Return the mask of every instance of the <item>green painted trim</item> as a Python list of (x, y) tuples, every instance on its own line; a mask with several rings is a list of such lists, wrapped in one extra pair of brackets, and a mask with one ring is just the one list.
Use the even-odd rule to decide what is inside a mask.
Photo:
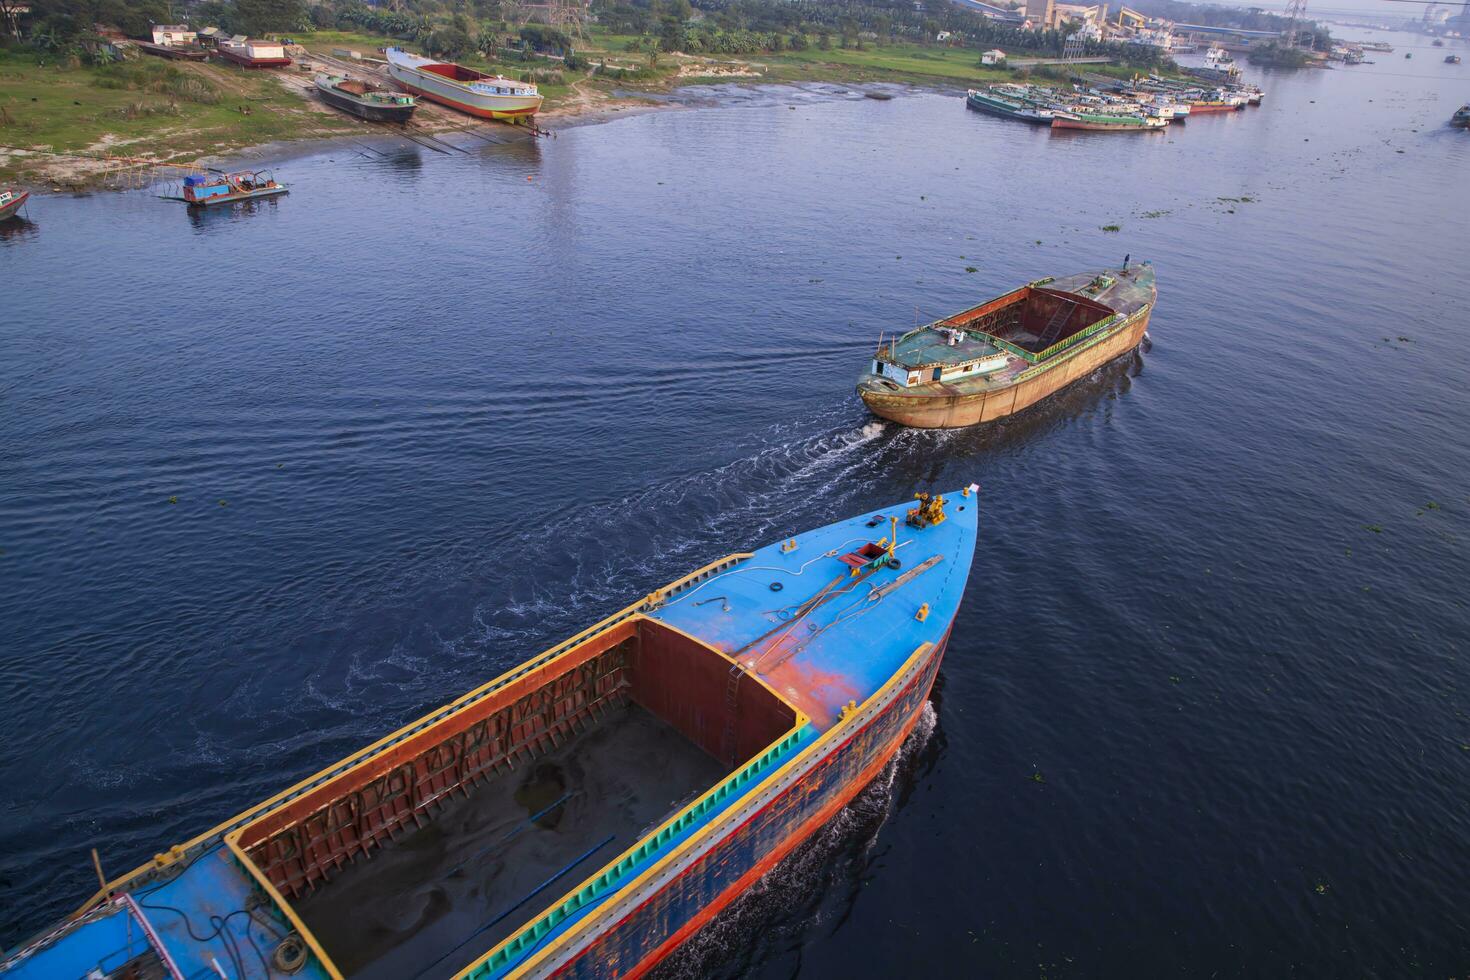
[(495, 976), (538, 946), (548, 933), (567, 919), (624, 886), (626, 878), (648, 859), (669, 846), (677, 836), (717, 808), (725, 806), (731, 797), (741, 795), (768, 770), (781, 763), (799, 747), (809, 726), (805, 724), (791, 730), (779, 740), (623, 854), (612, 866), (601, 871), (563, 902), (547, 911), (497, 947), (492, 953), (458, 976), (463, 980), (476, 980)]

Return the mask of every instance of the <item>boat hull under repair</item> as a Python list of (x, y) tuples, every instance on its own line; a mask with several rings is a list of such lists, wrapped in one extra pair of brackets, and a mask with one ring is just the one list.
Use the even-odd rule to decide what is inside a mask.
[[(1100, 332), (1033, 365), (1013, 355), (1009, 357), (1007, 368), (990, 379), (968, 378), (952, 383), (944, 379), (902, 389), (882, 377), (866, 373), (858, 385), (858, 393), (869, 410), (880, 417), (916, 428), (955, 428), (990, 422), (1020, 412), (1137, 348), (1147, 330), (1153, 306), (1153, 276), (1147, 265), (1147, 287), (1139, 292), (1149, 301), (1120, 305), (1113, 324), (1106, 324)], [(943, 326), (965, 327), (972, 324), (974, 314), (1006, 299), (998, 300), (939, 322)], [(921, 371), (928, 371), (933, 365), (925, 364)]]
[[(923, 713), (963, 594), (979, 529), (974, 486), (952, 497), (877, 510), (707, 565), (346, 759), (108, 884), (67, 922), (0, 958), (4, 980), (80, 975), (99, 961), (174, 976), (211, 975), (211, 962), (230, 963), (240, 980), (293, 975), (314, 980), (398, 978), (613, 977), (644, 975), (822, 826), (889, 764)], [(187, 927), (190, 919), (220, 925), (202, 937)], [(247, 938), (262, 956), (234, 955)]]
[(530, 118), (539, 111), (543, 100), (534, 85), (491, 76), (447, 62), (435, 62), (391, 47), (386, 53), (388, 75), (401, 87), (412, 94), (480, 118), (511, 121)]

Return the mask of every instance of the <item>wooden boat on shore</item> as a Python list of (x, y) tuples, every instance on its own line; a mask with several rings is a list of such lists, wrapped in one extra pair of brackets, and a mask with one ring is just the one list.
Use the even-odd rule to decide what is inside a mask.
[(439, 62), (410, 53), (399, 48), (388, 48), (385, 53), (390, 78), (409, 92), (481, 118), (511, 120), (530, 117), (540, 110), (543, 99), (536, 85), (487, 74), (449, 62)]
[(703, 566), (308, 778), (108, 882), (65, 921), (0, 953), (0, 978), (144, 977), (339, 980), (643, 976), (822, 828), (890, 763), (923, 716), (968, 579), (976, 547), (979, 501), (973, 485), (958, 492), (877, 509)]
[(319, 96), (328, 104), (363, 119), (374, 122), (407, 123), (418, 106), (415, 97), (387, 89), (364, 81), (336, 75), (318, 74), (314, 80)]
[(288, 193), (288, 187), (275, 181), (270, 171), (240, 171), (231, 173), (212, 175), (190, 175), (185, 178), (181, 195), (167, 197), (169, 199), (181, 201), (193, 207), (211, 207), (243, 201), (279, 196)]
[(150, 55), (174, 60), (205, 61), (210, 55), (211, 51), (201, 46), (195, 45), (186, 46), (158, 44), (153, 42), (133, 41), (134, 45), (143, 52)]
[(16, 217), (20, 209), (29, 197), (29, 192), (16, 188), (5, 188), (0, 190), (0, 221), (5, 221)]
[(1051, 125), (1053, 112), (1049, 109), (1027, 104), (1017, 99), (1004, 97), (993, 90), (989, 91), (972, 89), (967, 91), (967, 107), (993, 115), (1040, 125)]
[(260, 69), (290, 66), (292, 59), (286, 55), (284, 45), (280, 42), (238, 36), (218, 41), (217, 52), (224, 59), (241, 67), (252, 69)]
[(1131, 266), (1126, 261), (1121, 269), (1038, 280), (989, 301), (881, 343), (856, 389), (873, 414), (916, 428), (952, 428), (990, 421), (1018, 412), (1136, 348), (1144, 335), (1156, 298), (1155, 274), (1149, 262)]
[(1159, 116), (1070, 111), (1054, 113), (1050, 124), (1053, 129), (1066, 129), (1111, 132), (1147, 132), (1162, 131), (1168, 124), (1169, 120)]

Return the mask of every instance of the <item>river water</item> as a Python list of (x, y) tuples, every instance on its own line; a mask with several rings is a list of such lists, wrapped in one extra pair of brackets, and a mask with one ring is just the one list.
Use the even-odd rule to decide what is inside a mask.
[[(925, 727), (898, 764), (826, 833), (665, 969), (669, 975), (1454, 976), (1470, 971), (1470, 609), (1470, 442), (1468, 135), (1444, 124), (1470, 93), (1465, 73), (1399, 34), (1400, 51), (1354, 69), (1263, 77), (1265, 105), (1144, 137), (1053, 133), (968, 112), (954, 92), (871, 101), (838, 86), (710, 90), (692, 107), (563, 130), (557, 139), (452, 153), (342, 145), (279, 158), (289, 197), (243, 211), (195, 216), (144, 191), (33, 199), (29, 223), (0, 237), (7, 324), (0, 337), (0, 943), (13, 944), (91, 892), (90, 846), (116, 874), (315, 770), (703, 562), (927, 489), (981, 483), (986, 509), (974, 573)], [(879, 333), (962, 308), (1027, 280), (1117, 264), (1127, 254), (1156, 264), (1160, 298), (1145, 349), (1005, 425), (955, 432), (906, 431), (866, 416), (851, 387)]]

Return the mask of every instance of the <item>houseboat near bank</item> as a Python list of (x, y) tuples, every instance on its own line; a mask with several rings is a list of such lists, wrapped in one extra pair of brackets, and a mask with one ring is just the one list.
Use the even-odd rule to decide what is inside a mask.
[(664, 958), (822, 826), (888, 765), (923, 714), (968, 577), (976, 543), (979, 501), (973, 487), (872, 511), (698, 569), (315, 775), (108, 882), (64, 922), (0, 955), (0, 976), (8, 980), (88, 976), (265, 978), (558, 977), (639, 976)]
[(288, 187), (277, 182), (270, 171), (238, 171), (231, 173), (204, 175), (191, 175), (184, 178), (181, 195), (164, 195), (167, 199), (181, 201), (193, 207), (212, 207), (237, 202), (288, 194)]
[(486, 74), (454, 63), (442, 62), (412, 54), (399, 48), (388, 48), (385, 53), (390, 77), (409, 92), (481, 118), (512, 120), (532, 117), (540, 110), (543, 98), (534, 84)]
[(910, 426), (925, 428), (962, 427), (1001, 418), (1022, 410), (1138, 346), (1146, 330), (1156, 298), (1155, 274), (1149, 262), (1130, 266), (1126, 260), (1121, 269), (1038, 280), (972, 308), (882, 342), (859, 381), (857, 392), (873, 414)]

